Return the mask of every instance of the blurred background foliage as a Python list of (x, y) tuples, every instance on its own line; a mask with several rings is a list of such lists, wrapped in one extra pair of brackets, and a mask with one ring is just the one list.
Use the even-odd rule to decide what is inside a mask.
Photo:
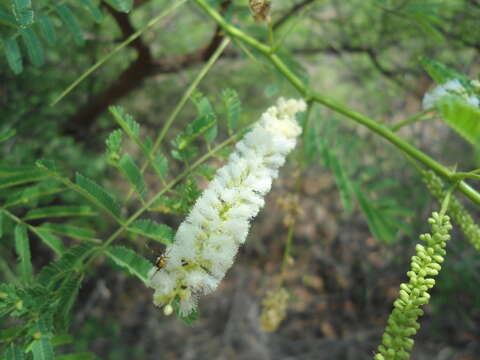
[[(201, 318), (192, 328), (165, 316), (151, 305), (151, 291), (107, 261), (98, 261), (85, 280), (73, 311), (72, 333), (75, 340), (58, 351), (92, 352), (102, 359), (370, 359), (377, 344), (419, 234), (427, 230), (427, 214), (439, 206), (427, 193), (418, 175), (397, 151), (380, 138), (315, 105), (302, 149), (295, 154), (267, 199), (267, 206), (256, 220), (246, 245), (219, 291), (201, 301)], [(120, 104), (141, 124), (142, 134), (155, 137), (189, 84), (220, 43), (223, 32), (189, 1), (110, 59), (57, 104), (50, 106), (60, 93), (93, 64), (173, 2), (167, 0), (103, 1), (43, 1), (37, 2), (0, 0), (0, 35), (4, 42), (0, 62), (0, 130), (16, 129), (16, 136), (1, 144), (1, 164), (30, 166), (38, 159), (54, 159), (63, 173), (71, 176), (78, 170), (121, 195), (128, 187), (109, 167), (104, 153), (106, 136), (117, 126), (107, 107)], [(272, 19), (281, 57), (312, 87), (390, 126), (421, 111), (421, 97), (434, 84), (419, 62), (421, 56), (433, 58), (477, 79), (479, 71), (480, 3), (476, 0), (348, 0), (309, 0), (273, 1)], [(480, 288), (480, 257), (455, 230), (448, 257), (422, 324), (412, 359), (473, 359), (480, 354)], [(236, 89), (242, 104), (241, 124), (248, 124), (279, 96), (296, 96), (296, 91), (255, 51), (231, 44), (198, 87), (219, 115), (219, 139), (227, 138), (225, 107), (221, 94), (225, 88)], [(436, 118), (401, 129), (400, 134), (448, 166), (469, 169), (480, 166), (479, 153)], [(291, 263), (283, 281), (292, 298), (285, 321), (275, 333), (261, 333), (258, 324), (261, 301), (279, 274), (286, 238), (285, 218), (289, 209), (277, 200), (295, 195), (298, 199)], [(247, 1), (210, 1), (233, 23), (259, 39), (268, 40), (267, 28), (252, 21)], [(4, 234), (0, 241), (2, 280), (9, 281), (16, 262), (13, 240), (13, 223), (5, 219)], [(168, 145), (196, 115), (194, 103), (190, 101), (167, 136)], [(31, 241), (33, 265), (37, 270), (55, 256), (40, 242)], [(107, 218), (91, 217), (85, 219), (101, 239), (116, 228)], [(130, 239), (129, 243), (152, 262), (162, 249), (141, 239)], [(23, 64), (21, 71), (8, 64), (8, 40), (16, 40)], [(77, 195), (62, 193), (41, 201), (49, 204), (78, 203)], [(183, 216), (158, 214), (157, 220), (176, 228)], [(39, 19), (49, 18), (56, 36), (45, 34)], [(67, 6), (78, 28), (63, 16), (57, 6)], [(171, 172), (178, 173), (184, 165), (172, 159)], [(162, 187), (152, 179), (146, 179), (154, 192)], [(223, 160), (217, 157), (209, 164), (216, 169)], [(17, 212), (23, 215), (29, 208), (19, 205)], [(28, 41), (32, 31), (37, 42)], [(475, 221), (479, 211), (471, 208)], [(9, 190), (0, 193), (4, 200)]]

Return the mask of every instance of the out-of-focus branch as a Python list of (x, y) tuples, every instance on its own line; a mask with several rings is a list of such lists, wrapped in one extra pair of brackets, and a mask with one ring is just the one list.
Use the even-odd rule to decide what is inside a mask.
[[(89, 128), (94, 124), (97, 117), (107, 110), (108, 107), (137, 88), (140, 87), (147, 78), (159, 74), (174, 73), (207, 61), (219, 46), (223, 37), (221, 32), (221, 28), (217, 26), (211, 39), (207, 44), (188, 54), (169, 57), (153, 58), (149, 47), (143, 42), (141, 36), (128, 45), (137, 51), (137, 59), (130, 64), (109, 87), (99, 94), (91, 99), (74, 114), (64, 128), (63, 134), (75, 137), (79, 140), (84, 140), (88, 133)], [(128, 14), (118, 12), (106, 4), (105, 6), (116, 22), (120, 29), (124, 38), (127, 38), (136, 32), (131, 22)], [(232, 0), (225, 0), (221, 5), (222, 12), (226, 10), (230, 4)]]

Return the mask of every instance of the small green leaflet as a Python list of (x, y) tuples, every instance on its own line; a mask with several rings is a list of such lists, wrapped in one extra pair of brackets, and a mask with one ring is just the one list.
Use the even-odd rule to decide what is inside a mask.
[(140, 255), (136, 253), (132, 250), (128, 248), (121, 246), (109, 246), (105, 252), (108, 257), (116, 264), (121, 267), (125, 269), (131, 274), (139, 278), (146, 283), (148, 282), (148, 273), (153, 266), (150, 262)]
[(117, 130), (112, 131), (106, 140), (107, 151), (107, 155), (108, 161), (112, 163), (114, 165), (119, 161), (120, 157), (121, 147), (123, 138), (123, 134), (121, 130), (117, 128)]
[(39, 170), (27, 170), (11, 176), (2, 176), (0, 173), (0, 188), (6, 188), (26, 183), (38, 181), (46, 178), (50, 176), (43, 171)]
[(127, 13), (132, 9), (133, 4), (133, 0), (105, 0), (108, 4), (112, 6), (115, 10), (122, 12)]
[(8, 360), (23, 360), (25, 359), (25, 355), (23, 351), (13, 343), (11, 343), (7, 348), (5, 352), (5, 359)]
[(20, 74), (23, 70), (23, 64), (21, 52), (16, 39), (8, 39), (4, 41), (4, 48), (7, 60), (8, 63), (12, 71), (16, 74)]
[(367, 223), (370, 230), (373, 236), (378, 240), (382, 242), (389, 243), (393, 243), (396, 238), (397, 229), (394, 224), (388, 221), (381, 210), (377, 209), (364, 195), (359, 185), (354, 182), (353, 181), (352, 186), (359, 204), (366, 217)]
[(426, 57), (421, 57), (420, 62), (423, 67), (431, 77), (437, 84), (441, 84), (445, 83), (450, 80), (455, 79), (459, 79), (462, 85), (469, 87), (470, 85), (470, 81), (466, 75), (437, 61)]
[[(62, 334), (58, 335), (55, 335), (52, 339), (52, 343), (54, 347), (61, 346), (61, 345), (70, 344), (74, 342), (75, 340), (73, 336), (68, 334)], [(58, 357), (55, 358), (58, 359)]]
[(57, 38), (53, 22), (49, 16), (45, 14), (40, 14), (38, 17), (38, 23), (39, 23), (42, 36), (47, 42), (50, 45), (54, 45), (56, 42)]
[(437, 105), (442, 115), (442, 119), (455, 131), (459, 134), (466, 140), (476, 147), (480, 147), (480, 109), (477, 108), (470, 105), (459, 96), (451, 95), (442, 98)]
[(334, 173), (336, 183), (340, 193), (341, 199), (344, 209), (348, 212), (352, 211), (353, 208), (351, 184), (349, 179), (341, 164), (336, 156), (330, 152), (330, 167)]
[(110, 112), (114, 117), (117, 122), (126, 134), (134, 139), (138, 139), (140, 135), (140, 126), (137, 122), (133, 120), (133, 118), (130, 114), (126, 113), (122, 107), (118, 106), (110, 106), (109, 109)]
[(88, 11), (92, 14), (96, 22), (99, 23), (103, 20), (103, 15), (101, 11), (97, 5), (91, 0), (78, 0), (79, 2), (83, 4)]
[(44, 336), (38, 340), (35, 340), (32, 346), (33, 360), (54, 360), (54, 354), (53, 347), (51, 341), (51, 339), (45, 336)]
[(40, 230), (38, 228), (35, 232), (35, 234), (39, 236), (44, 243), (48, 246), (58, 255), (62, 255), (65, 250), (64, 247), (62, 240), (57, 237), (48, 231), (44, 230)]
[[(207, 97), (199, 92), (195, 92), (192, 96), (191, 99), (194, 103), (196, 107), (199, 118), (209, 117), (208, 121), (214, 122), (201, 132), (206, 134), (204, 136), (208, 144), (211, 144), (215, 139), (218, 133), (217, 118), (213, 108)], [(197, 130), (199, 129), (195, 129), (194, 134)]]
[(12, 0), (12, 11), (18, 24), (22, 29), (34, 23), (34, 12), (31, 5), (31, 0)]
[(67, 5), (63, 4), (58, 4), (60, 5), (55, 5), (55, 9), (73, 36), (75, 42), (79, 45), (83, 45), (85, 41), (82, 31), (75, 16)]
[(128, 154), (124, 154), (118, 164), (119, 168), (122, 173), (127, 179), (134, 187), (137, 192), (142, 198), (145, 194), (146, 190), (146, 186), (144, 180), (143, 175), (140, 170), (137, 166), (134, 161)]
[(78, 173), (76, 175), (76, 184), (90, 195), (89, 199), (95, 203), (95, 204), (111, 214), (118, 219), (120, 216), (120, 207), (114, 199), (104, 188), (97, 184), (93, 181)]
[(61, 329), (64, 331), (68, 330), (70, 319), (70, 312), (74, 305), (82, 282), (82, 277), (75, 274), (73, 276), (69, 276), (63, 280), (58, 290), (59, 296), (59, 302), (58, 306), (59, 312), (55, 314), (55, 319), (56, 327)]
[(37, 277), (38, 283), (45, 286), (50, 285), (50, 286), (56, 283), (58, 279), (63, 279), (66, 275), (75, 271), (78, 264), (82, 262), (83, 260), (94, 248), (91, 243), (84, 242), (79, 245), (70, 248), (58, 259), (43, 267)]
[(216, 125), (216, 117), (214, 114), (210, 113), (197, 118), (191, 123), (187, 127), (184, 133), (179, 134), (175, 139), (174, 144), (179, 150), (183, 150), (191, 143), (197, 138), (203, 134), (212, 127)]
[(6, 141), (12, 137), (16, 134), (16, 130), (12, 128), (0, 132), (0, 143)]
[(137, 220), (131, 224), (128, 230), (134, 233), (136, 233), (152, 239), (167, 245), (171, 244), (173, 241), (175, 233), (169, 226), (155, 222), (156, 221), (146, 220)]
[(227, 119), (227, 123), (229, 134), (233, 134), (237, 130), (239, 126), (241, 110), (241, 103), (237, 92), (233, 89), (227, 88), (222, 93), (222, 99), (224, 103), (226, 110)]
[(19, 270), (21, 278), (24, 283), (27, 283), (31, 281), (33, 273), (33, 266), (32, 268), (29, 240), (27, 232), (27, 227), (21, 224), (16, 226), (15, 231), (15, 248), (20, 261), (19, 264)]
[(46, 207), (33, 209), (28, 212), (24, 218), (24, 220), (28, 220), (46, 218), (59, 217), (82, 216), (94, 216), (98, 214), (88, 206), (52, 206)]
[(168, 158), (163, 155), (162, 153), (158, 152), (155, 157), (152, 165), (153, 165), (154, 168), (156, 173), (158, 174), (160, 178), (164, 180), (167, 178), (169, 169)]
[(32, 201), (37, 199), (43, 197), (59, 193), (65, 191), (66, 189), (65, 187), (54, 182), (47, 181), (31, 186), (27, 187), (15, 192), (8, 196), (4, 206), (8, 207), (16, 205), (29, 205)]
[(11, 15), (5, 7), (0, 4), (0, 24), (6, 25), (12, 27), (16, 29), (17, 27), (16, 19)]
[(20, 32), (21, 36), (26, 48), (27, 48), (27, 53), (31, 62), (35, 66), (39, 66), (43, 65), (45, 61), (44, 56), (44, 51), (42, 46), (35, 32), (31, 28), (21, 29)]
[(43, 231), (55, 233), (62, 235), (68, 236), (75, 239), (87, 240), (95, 242), (99, 242), (99, 240), (95, 238), (95, 233), (92, 229), (88, 228), (80, 227), (68, 224), (50, 223), (44, 223), (40, 226), (36, 228)]
[(0, 239), (3, 235), (3, 225), (4, 215), (3, 211), (0, 210)]

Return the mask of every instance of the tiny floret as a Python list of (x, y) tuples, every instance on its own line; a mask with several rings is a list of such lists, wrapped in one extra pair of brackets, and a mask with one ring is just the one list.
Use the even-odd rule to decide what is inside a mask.
[(284, 164), (286, 156), (295, 148), (297, 138), (301, 133), (301, 129), (295, 119), (295, 114), (306, 110), (306, 103), (302, 100), (286, 99), (280, 98), (275, 106), (269, 108), (235, 147), (235, 151), (231, 154), (226, 165), (219, 169), (215, 177), (198, 199), (183, 223), (179, 227), (173, 243), (165, 250), (166, 261), (162, 268), (154, 266), (149, 273), (149, 286), (154, 289), (154, 305), (165, 306), (164, 311), (169, 313), (173, 302), (178, 300), (179, 315), (186, 316), (194, 311), (197, 305), (197, 299), (199, 295), (213, 292), (232, 265), (239, 246), (245, 242), (252, 218), (256, 216), (264, 204), (263, 197), (270, 191), (273, 180), (277, 177), (279, 168)]
[[(430, 91), (425, 94), (423, 100), (422, 105), (424, 110), (432, 109), (436, 106), (439, 100), (448, 95), (455, 95), (459, 96), (468, 104), (473, 107), (479, 107), (480, 103), (479, 98), (466, 89), (464, 85), (457, 79), (452, 79), (443, 84), (437, 86)], [(476, 89), (476, 84), (479, 82), (475, 80), (471, 82), (472, 87)]]

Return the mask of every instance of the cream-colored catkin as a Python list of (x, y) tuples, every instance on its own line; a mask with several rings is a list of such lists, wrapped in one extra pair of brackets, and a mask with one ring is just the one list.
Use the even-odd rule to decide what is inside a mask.
[(191, 211), (176, 233), (173, 243), (167, 247), (165, 265), (160, 269), (154, 266), (149, 273), (149, 286), (154, 289), (154, 304), (158, 306), (167, 306), (178, 302), (180, 315), (186, 316), (196, 309), (198, 295), (211, 293), (215, 290), (227, 271), (232, 265), (239, 246), (245, 242), (249, 230), (250, 222), (258, 213), (264, 204), (263, 198), (270, 190), (273, 181), (278, 175), (278, 169), (285, 163), (286, 157), (294, 148), (301, 129), (295, 118), (296, 113), (305, 111), (306, 103), (302, 100), (287, 100), (280, 98), (275, 106), (270, 107), (253, 126), (251, 131), (246, 134), (243, 139), (236, 144), (235, 150), (230, 156), (227, 164), (218, 170), (214, 178), (196, 202)]
[(448, 216), (434, 212), (429, 220), (432, 228), (431, 234), (424, 234), (420, 236), (420, 240), (424, 241), (426, 245), (416, 244), (416, 254), (412, 257), (410, 270), (407, 274), (409, 282), (400, 284), (399, 296), (394, 303), (394, 308), (388, 319), (386, 328), (374, 359), (379, 360), (408, 360), (414, 343), (413, 337), (419, 329), (420, 325), (417, 320), (423, 313), (421, 307), (427, 304), (430, 298), (429, 290), (436, 284), (434, 278), (438, 275), (446, 253), (445, 249), (446, 243), (450, 238), (449, 233), (452, 227)]
[[(480, 228), (474, 221), (472, 217), (456, 197), (452, 195), (450, 199), (449, 207), (447, 212), (451, 217), (454, 222), (458, 225), (468, 240), (476, 249), (480, 251)], [(444, 188), (444, 185), (442, 181), (433, 171), (429, 170), (430, 171), (423, 171), (424, 182), (425, 182), (428, 189), (433, 196), (441, 203), (442, 203), (446, 196), (447, 192)]]

